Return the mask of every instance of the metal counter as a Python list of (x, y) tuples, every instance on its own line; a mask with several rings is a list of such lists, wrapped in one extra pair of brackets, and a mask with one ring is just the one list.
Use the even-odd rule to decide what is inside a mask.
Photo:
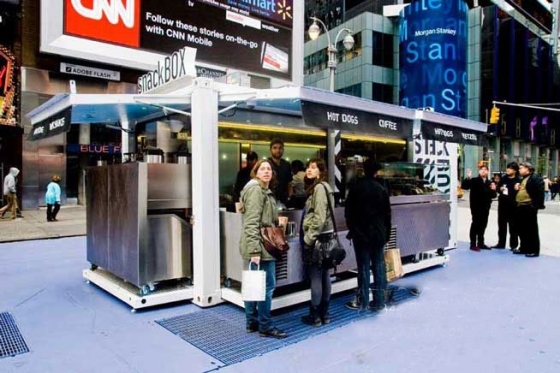
[[(407, 196), (391, 197), (393, 234), (396, 235), (396, 241), (390, 242), (388, 246), (400, 248), (402, 256), (414, 255), (419, 253), (447, 247), (449, 240), (449, 216), (450, 208), (449, 195), (444, 196)], [(240, 254), (239, 244), (242, 228), (242, 214), (222, 211), (220, 215), (220, 233), (222, 264), (222, 273), (228, 279), (240, 281), (243, 267), (243, 261)], [(299, 238), (300, 225), (302, 214), (302, 210), (295, 210), (280, 213), (281, 216), (287, 216), (289, 221), (296, 223), (295, 235), (287, 238), (291, 248), (283, 259), (276, 261), (276, 274), (277, 286), (282, 286), (298, 283), (305, 280), (305, 273), (302, 261), (302, 253)], [(347, 256), (343, 263), (336, 268), (338, 273), (356, 269), (356, 260), (353, 247), (346, 237), (348, 231), (344, 217), (344, 207), (335, 207), (334, 213), (340, 241), (346, 250)]]
[(87, 259), (94, 267), (101, 267), (118, 277), (140, 288), (148, 286), (151, 290), (157, 282), (188, 277), (192, 276), (192, 228), (186, 221), (170, 211), (191, 207), (190, 176), (190, 165), (182, 164), (162, 164), (128, 163), (119, 165), (92, 167), (87, 170)]

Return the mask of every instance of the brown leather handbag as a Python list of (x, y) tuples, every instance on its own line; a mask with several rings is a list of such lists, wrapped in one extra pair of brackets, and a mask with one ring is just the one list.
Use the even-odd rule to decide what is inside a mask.
[(283, 254), (289, 250), (289, 245), (285, 237), (283, 227), (273, 227), (270, 226), (266, 227), (261, 227), (261, 235), (263, 240), (263, 244), (268, 253), (277, 259), (281, 259)]

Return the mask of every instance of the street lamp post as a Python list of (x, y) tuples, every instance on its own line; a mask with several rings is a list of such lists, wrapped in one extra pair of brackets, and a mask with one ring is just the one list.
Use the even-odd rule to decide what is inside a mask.
[(319, 27), (319, 23), (324, 29), (327, 37), (328, 47), (328, 66), (330, 70), (330, 91), (334, 92), (334, 83), (335, 71), (337, 67), (337, 50), (336, 45), (340, 36), (343, 32), (347, 33), (343, 40), (343, 44), (346, 50), (352, 49), (354, 45), (354, 39), (351, 34), (352, 30), (345, 28), (342, 29), (337, 33), (334, 44), (331, 42), (330, 35), (326, 26), (321, 20), (315, 17), (309, 17), (315, 22), (309, 27), (308, 34), (311, 40), (316, 40), (321, 32), (321, 28)]

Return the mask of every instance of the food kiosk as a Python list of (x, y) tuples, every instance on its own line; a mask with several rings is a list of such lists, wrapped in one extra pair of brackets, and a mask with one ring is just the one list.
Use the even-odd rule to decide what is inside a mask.
[[(452, 164), (414, 165), (414, 142), (421, 136), (427, 141), (437, 141), (428, 130), (423, 129), (424, 124), (449, 128), (467, 139), (482, 138), (486, 124), (439, 114), (409, 109), (307, 87), (290, 87), (260, 90), (218, 83), (206, 78), (196, 78), (173, 93), (128, 95), (103, 95), (69, 94), (59, 95), (28, 114), (34, 126), (31, 135), (45, 136), (54, 117), (64, 111), (70, 123), (104, 123), (123, 130), (123, 153), (135, 154), (135, 162), (101, 167), (88, 172), (97, 185), (107, 185), (107, 191), (89, 188), (87, 258), (92, 266), (84, 271), (84, 277), (131, 305), (133, 309), (187, 299), (202, 307), (227, 301), (242, 305), (238, 284), (242, 266), (238, 245), (242, 215), (235, 212), (231, 195), (232, 179), (243, 161), (243, 154), (250, 150), (256, 151), (261, 158), (268, 157), (268, 144), (272, 138), (281, 137), (286, 143), (285, 158), (306, 160), (314, 156), (322, 157), (327, 161), (338, 203), (335, 212), (339, 234), (349, 255), (333, 277), (333, 293), (355, 287), (355, 258), (349, 242), (345, 239), (344, 192), (346, 166), (355, 155), (371, 157), (385, 164), (384, 177), (391, 192), (394, 228), (390, 245), (400, 248), (408, 272), (446, 263), (450, 259), (445, 250), (456, 246), (456, 235), (451, 227), (456, 215), (456, 167)], [(309, 292), (296, 286), (304, 279), (298, 235), (301, 211), (287, 207), (279, 212), (297, 227), (290, 232), (291, 250), (277, 264), (277, 283), (280, 288), (285, 287), (273, 301), (273, 309), (309, 300)], [(433, 180), (451, 180), (451, 188), (441, 191)], [(177, 154), (188, 154), (189, 161), (177, 162)], [(128, 236), (125, 243), (120, 232), (126, 227)], [(112, 191), (118, 191), (120, 198), (111, 199)], [(109, 213), (109, 208), (119, 212), (118, 218)]]

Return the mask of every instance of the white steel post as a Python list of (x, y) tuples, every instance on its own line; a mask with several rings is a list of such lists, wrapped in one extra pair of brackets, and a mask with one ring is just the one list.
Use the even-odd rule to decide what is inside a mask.
[(205, 308), (221, 302), (220, 277), (220, 236), (219, 213), (219, 187), (218, 130), (218, 91), (212, 88), (212, 80), (205, 78), (197, 78), (194, 83), (195, 87), (191, 100), (192, 106), (191, 115), (192, 137), (192, 172), (193, 230), (193, 280), (194, 290), (193, 303)]

